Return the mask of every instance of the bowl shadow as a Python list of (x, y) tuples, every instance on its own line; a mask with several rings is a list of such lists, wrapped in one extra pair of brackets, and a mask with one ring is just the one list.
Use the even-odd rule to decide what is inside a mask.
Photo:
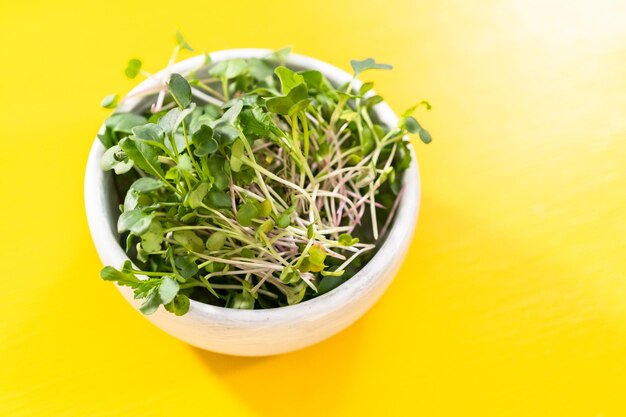
[(215, 374), (244, 404), (262, 416), (282, 417), (291, 416), (295, 413), (299, 416), (336, 416), (346, 395), (342, 388), (350, 386), (354, 375), (354, 370), (358, 365), (362, 334), (367, 322), (366, 316), (338, 334), (318, 344), (293, 352), (281, 355), (261, 357), (242, 357), (225, 355), (207, 351), (194, 347), (189, 347), (201, 360), (211, 373)]

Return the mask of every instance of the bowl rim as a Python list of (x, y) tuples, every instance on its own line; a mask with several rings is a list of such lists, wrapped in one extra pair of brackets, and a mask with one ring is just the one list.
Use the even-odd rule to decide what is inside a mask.
[[(418, 163), (411, 145), (412, 161), (404, 176), (404, 190), (394, 220), (382, 245), (372, 259), (350, 279), (332, 290), (315, 298), (293, 305), (268, 309), (241, 310), (207, 304), (191, 299), (188, 313), (175, 319), (210, 320), (237, 327), (273, 322), (292, 323), (343, 308), (353, 303), (387, 271), (399, 266), (411, 242), (418, 216), (421, 191)], [(100, 158), (105, 149), (96, 136), (92, 145), (87, 162), (84, 185), (86, 214), (93, 242), (101, 261), (106, 265), (118, 266), (130, 259), (119, 244), (114, 232), (115, 228), (100, 209), (107, 201), (104, 194), (106, 175), (100, 168)], [(290, 53), (286, 60), (286, 65), (318, 70), (334, 83), (342, 84), (351, 80), (353, 75), (326, 62), (304, 55)], [(245, 48), (221, 50), (209, 53), (212, 63), (234, 58), (257, 58), (266, 56), (274, 51), (268, 49)], [(184, 74), (201, 66), (206, 58), (204, 54), (175, 63), (170, 70)], [(398, 117), (384, 100), (373, 108), (381, 121), (391, 126), (397, 125)], [(167, 75), (165, 69), (140, 83), (128, 93), (127, 97), (143, 89), (157, 86), (160, 80)], [(129, 98), (118, 110), (129, 110), (139, 103), (140, 98)], [(356, 79), (352, 85), (359, 89), (362, 82)], [(118, 290), (126, 290), (118, 285)], [(105, 127), (103, 122), (100, 131)]]

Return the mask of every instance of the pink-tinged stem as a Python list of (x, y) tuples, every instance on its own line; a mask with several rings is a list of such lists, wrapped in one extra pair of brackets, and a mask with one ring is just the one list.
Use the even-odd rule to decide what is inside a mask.
[(405, 188), (403, 185), (395, 199), (395, 200), (391, 210), (380, 233), (380, 236), (384, 236), (396, 212), (403, 195)]
[(235, 193), (233, 180), (231, 175), (229, 178), (229, 187), (231, 199), (232, 208), (233, 212), (235, 215), (237, 214)]

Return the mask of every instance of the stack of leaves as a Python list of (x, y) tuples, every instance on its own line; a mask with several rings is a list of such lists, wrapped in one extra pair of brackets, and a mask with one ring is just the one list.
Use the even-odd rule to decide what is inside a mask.
[[(426, 144), (432, 139), (411, 115), (415, 107), (404, 114), (398, 126), (387, 126), (378, 122), (372, 108), (383, 99), (371, 92), (372, 83), (363, 83), (357, 90), (353, 83), (364, 70), (392, 68), (371, 59), (351, 62), (355, 77), (346, 85), (334, 86), (317, 70), (295, 71), (283, 65), (288, 51), (282, 50), (261, 59), (234, 59), (213, 63), (208, 59), (200, 68), (184, 76), (170, 71), (178, 52), (191, 47), (178, 35), (178, 44), (159, 88), (137, 93), (147, 105), (134, 112), (115, 112), (107, 120), (99, 138), (107, 149), (102, 158), (102, 169), (115, 171), (117, 188), (125, 194), (117, 226), (131, 260), (118, 269), (107, 265), (101, 272), (102, 278), (134, 289), (135, 297), (144, 300), (141, 311), (150, 315), (161, 305), (178, 316), (188, 312), (190, 298), (209, 304), (241, 309), (271, 308), (295, 304), (328, 292), (353, 276), (371, 257), (391, 223), (403, 189), (403, 175), (412, 159), (406, 133), (417, 133)], [(141, 60), (131, 60), (125, 73), (132, 79), (140, 74), (155, 77), (142, 69)], [(117, 106), (117, 96), (109, 96), (102, 103), (106, 108)]]

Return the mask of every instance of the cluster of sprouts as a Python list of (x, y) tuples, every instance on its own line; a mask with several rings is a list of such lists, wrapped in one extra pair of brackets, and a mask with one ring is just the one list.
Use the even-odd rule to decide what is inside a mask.
[[(106, 265), (100, 276), (135, 289), (135, 296), (144, 300), (141, 310), (148, 315), (162, 306), (178, 315), (188, 312), (190, 298), (215, 305), (244, 309), (277, 307), (295, 304), (328, 292), (354, 275), (372, 256), (391, 224), (403, 191), (403, 174), (412, 161), (406, 133), (417, 133), (424, 142), (430, 142), (430, 136), (411, 115), (415, 107), (404, 114), (398, 126), (385, 126), (375, 116), (374, 107), (383, 100), (371, 92), (372, 83), (356, 83), (356, 79), (364, 70), (391, 68), (372, 59), (351, 62), (355, 77), (344, 86), (335, 86), (316, 70), (296, 70), (283, 66), (289, 51), (281, 50), (262, 58), (234, 59), (213, 63), (208, 58), (202, 66), (184, 76), (171, 71), (181, 49), (191, 49), (181, 35), (167, 69), (158, 78), (144, 71), (139, 60), (131, 60), (125, 72), (132, 79), (140, 74), (158, 80), (157, 87), (135, 93), (147, 104), (137, 111), (116, 111), (108, 118), (99, 137), (107, 149), (102, 159), (102, 169), (115, 171), (118, 189), (124, 194), (118, 226), (131, 260), (118, 269)], [(118, 105), (116, 96), (108, 96), (102, 104), (110, 109)]]

